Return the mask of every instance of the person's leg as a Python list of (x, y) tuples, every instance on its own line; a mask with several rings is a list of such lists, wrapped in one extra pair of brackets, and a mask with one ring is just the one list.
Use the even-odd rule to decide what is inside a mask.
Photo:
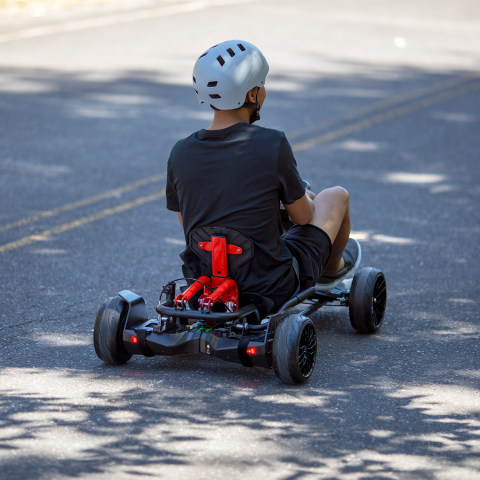
[(341, 270), (344, 266), (343, 253), (349, 238), (350, 232), (349, 199), (349, 193), (342, 187), (338, 186), (321, 191), (314, 199), (315, 205), (315, 215), (310, 223), (324, 230), (330, 238), (332, 245), (332, 254), (324, 269), (324, 273), (335, 273)]

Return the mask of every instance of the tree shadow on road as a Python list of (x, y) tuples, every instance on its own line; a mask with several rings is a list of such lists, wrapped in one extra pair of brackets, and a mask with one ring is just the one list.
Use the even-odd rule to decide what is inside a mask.
[[(478, 457), (480, 413), (478, 409), (478, 305), (474, 272), (478, 262), (472, 242), (457, 246), (478, 228), (478, 214), (464, 206), (479, 198), (467, 156), (477, 154), (459, 142), (463, 135), (474, 135), (473, 106), (460, 96), (458, 105), (420, 115), (437, 136), (452, 135), (451, 146), (439, 146), (434, 160), (422, 158), (421, 147), (404, 121), (393, 129), (375, 116), (426, 99), (420, 95), (393, 105), (371, 106), (414, 90), (455, 81), (460, 72), (432, 73), (406, 69), (374, 69), (370, 75), (297, 80), (300, 88), (287, 90), (293, 79), (274, 75), (263, 123), (290, 131), (301, 170), (316, 188), (342, 182), (351, 193), (354, 228), (363, 241), (365, 263), (384, 268), (390, 288), (386, 324), (378, 335), (364, 336), (353, 333), (345, 310), (323, 309), (313, 317), (319, 337), (319, 355), (315, 375), (309, 385), (299, 388), (282, 386), (270, 370), (250, 369), (204, 357), (133, 359), (126, 367), (103, 367), (91, 347), (91, 330), (98, 299), (124, 287), (123, 281), (147, 287), (141, 291), (152, 304), (159, 292), (158, 267), (150, 264), (156, 252), (164, 214), (147, 226), (140, 242), (137, 224), (94, 224), (89, 237), (103, 239), (96, 250), (80, 236), (59, 237), (48, 255), (27, 249), (2, 258), (2, 321), (14, 335), (2, 339), (0, 450), (3, 478), (107, 477), (112, 472), (133, 476), (171, 477), (173, 472), (203, 478), (269, 470), (276, 479), (331, 478), (437, 478), (439, 473), (480, 472)], [(98, 193), (163, 170), (169, 149), (176, 139), (205, 125), (207, 115), (198, 111), (189, 87), (172, 85), (156, 72), (126, 72), (114, 80), (98, 81), (66, 72), (6, 69), (5, 74), (19, 82), (7, 92), (0, 89), (0, 100), (7, 110), (0, 122), (26, 135), (0, 140), (4, 154), (0, 169), (7, 176), (5, 222), (35, 213), (91, 194), (88, 184)], [(170, 277), (179, 245), (163, 243), (162, 280)], [(145, 258), (135, 269), (126, 265), (131, 241), (138, 241)], [(18, 211), (15, 197), (28, 180), (34, 193)], [(50, 226), (53, 218), (28, 226), (30, 234)], [(426, 97), (457, 88), (453, 86), (427, 92)], [(56, 273), (45, 280), (42, 272), (54, 268)], [(31, 169), (37, 154), (41, 169)], [(447, 223), (444, 212), (457, 221)], [(302, 148), (302, 142), (313, 142), (312, 147)], [(452, 158), (460, 158), (454, 170)], [(113, 265), (111, 259), (126, 259)]]
[[(66, 346), (40, 345), (27, 338), (23, 347), (42, 353), (36, 359), (4, 369), (3, 375), (8, 375), (10, 387), (2, 389), (1, 448), (6, 456), (1, 465), (6, 478), (29, 478), (32, 471), (41, 472), (40, 478), (73, 477), (112, 471), (149, 476), (155, 470), (169, 472), (168, 467), (183, 468), (186, 475), (198, 470), (198, 478), (206, 478), (216, 471), (237, 474), (245, 469), (270, 468), (273, 478), (336, 478), (360, 475), (364, 478), (436, 478), (435, 464), (440, 460), (445, 471), (454, 468), (477, 472), (480, 413), (473, 399), (478, 395), (459, 368), (455, 372), (443, 356), (446, 348), (451, 351), (473, 351), (475, 340), (467, 335), (444, 339), (433, 329), (427, 342), (418, 340), (419, 335), (425, 335), (424, 326), (411, 327), (409, 336), (387, 324), (386, 331), (374, 336), (357, 335), (352, 331), (343, 311), (327, 309), (314, 317), (319, 339), (318, 363), (312, 381), (304, 387), (289, 387), (281, 384), (271, 371), (250, 369), (202, 356), (145, 359), (136, 357), (123, 367), (106, 367), (95, 357), (91, 345)], [(32, 454), (25, 453), (33, 443), (37, 445)], [(78, 449), (71, 447), (77, 440), (81, 440)], [(467, 371), (476, 365), (462, 365)]]

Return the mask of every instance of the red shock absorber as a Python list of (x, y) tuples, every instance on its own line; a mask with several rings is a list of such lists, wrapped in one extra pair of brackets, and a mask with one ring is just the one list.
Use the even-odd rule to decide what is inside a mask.
[(202, 310), (212, 311), (214, 304), (221, 301), (229, 310), (237, 310), (239, 301), (238, 296), (238, 288), (236, 282), (228, 277), (228, 254), (242, 254), (242, 249), (234, 245), (228, 244), (226, 235), (211, 235), (211, 242), (199, 242), (198, 247), (204, 250), (212, 252), (212, 278), (202, 276), (197, 280), (182, 294), (177, 295), (175, 299), (175, 308), (185, 309), (188, 301), (205, 286), (204, 291), (199, 300)]

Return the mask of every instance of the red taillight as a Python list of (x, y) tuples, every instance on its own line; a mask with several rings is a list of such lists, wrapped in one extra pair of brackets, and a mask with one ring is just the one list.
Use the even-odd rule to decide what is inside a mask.
[(131, 343), (135, 344), (138, 343), (138, 338), (136, 336), (132, 336), (131, 339)]
[(246, 353), (249, 355), (256, 355), (257, 353), (257, 351), (256, 347), (250, 347), (246, 349)]

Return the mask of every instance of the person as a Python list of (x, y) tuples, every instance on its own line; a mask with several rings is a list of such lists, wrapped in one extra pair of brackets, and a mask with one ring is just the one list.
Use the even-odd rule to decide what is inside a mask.
[[(244, 303), (254, 301), (261, 306), (263, 313), (275, 311), (297, 291), (320, 282), (332, 284), (354, 268), (359, 257), (358, 243), (350, 241), (349, 192), (340, 186), (326, 189), (316, 195), (306, 188), (299, 174), (291, 146), (283, 132), (255, 125), (266, 97), (265, 80), (270, 67), (259, 49), (246, 41), (230, 40), (211, 47), (198, 58), (193, 69), (193, 86), (200, 103), (212, 107), (213, 119), (208, 128), (200, 130), (177, 142), (171, 151), (167, 166), (166, 203), (168, 209), (177, 213), (187, 241), (187, 248), (181, 255), (184, 273), (196, 278), (210, 273), (191, 249), (188, 241), (190, 232), (198, 226), (221, 226), (230, 228), (241, 233), (254, 243), (254, 255), (250, 261), (237, 270), (235, 278)], [(293, 224), (286, 232), (282, 233), (280, 208), (282, 204)]]

